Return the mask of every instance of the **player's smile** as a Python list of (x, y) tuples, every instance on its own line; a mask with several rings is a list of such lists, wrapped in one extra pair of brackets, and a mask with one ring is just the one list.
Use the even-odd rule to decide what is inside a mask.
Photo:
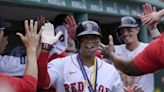
[(87, 41), (83, 42), (83, 46), (86, 51), (93, 51), (97, 50), (97, 45), (99, 42), (100, 41), (95, 41), (91, 40), (93, 41)]
[(90, 45), (83, 47), (86, 49), (84, 50), (91, 51), (92, 51), (96, 49), (96, 46)]
[(137, 39), (137, 35), (139, 31), (138, 30), (137, 28), (122, 28), (119, 32), (120, 37), (124, 42), (125, 43), (127, 44), (132, 42), (136, 40)]

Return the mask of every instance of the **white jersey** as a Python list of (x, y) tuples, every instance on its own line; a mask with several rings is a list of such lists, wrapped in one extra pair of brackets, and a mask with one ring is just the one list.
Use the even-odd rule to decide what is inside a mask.
[[(144, 50), (144, 49), (148, 44), (140, 42), (139, 46), (134, 50), (133, 51), (129, 51), (125, 46), (125, 44), (119, 45), (115, 45), (115, 50), (118, 55), (124, 57), (125, 58), (129, 58), (129, 59), (133, 58), (138, 54)], [(143, 87), (144, 92), (154, 92), (154, 74), (152, 73), (150, 74), (148, 74), (140, 76), (135, 78), (136, 79), (135, 82), (136, 82)]]
[[(72, 55), (62, 58), (55, 59), (49, 63), (48, 64), (48, 71), (50, 78), (50, 86), (54, 87), (56, 88), (56, 92), (89, 92), (88, 88), (86, 87), (84, 78), (79, 66), (77, 59), (77, 54), (73, 54), (75, 55)], [(118, 71), (111, 65), (105, 62), (98, 58), (97, 57), (98, 64), (97, 85), (96, 89), (98, 90), (95, 92), (124, 92), (123, 89), (123, 85), (120, 78)], [(89, 68), (85, 66), (84, 67), (88, 76), (89, 80), (91, 80), (91, 77), (93, 73), (93, 66)]]
[(26, 62), (25, 57), (20, 58), (22, 57), (7, 56), (9, 55), (1, 56), (0, 54), (0, 72), (3, 73), (4, 73), (10, 76), (23, 76), (24, 75), (25, 67), (25, 60)]

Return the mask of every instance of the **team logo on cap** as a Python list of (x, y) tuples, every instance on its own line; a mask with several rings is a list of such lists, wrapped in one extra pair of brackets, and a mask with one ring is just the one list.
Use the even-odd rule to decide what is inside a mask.
[(85, 25), (87, 26), (86, 27), (87, 31), (92, 31), (92, 25), (93, 24), (89, 23)]
[(125, 21), (122, 17), (121, 21), (121, 25), (128, 24), (127, 21)]

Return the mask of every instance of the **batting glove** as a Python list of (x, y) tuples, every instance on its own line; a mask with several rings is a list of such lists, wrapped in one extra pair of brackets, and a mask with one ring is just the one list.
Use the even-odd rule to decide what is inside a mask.
[(41, 29), (42, 31), (41, 38), (41, 42), (44, 43), (52, 45), (57, 42), (59, 38), (63, 33), (61, 31), (56, 34), (56, 37), (54, 32), (54, 28), (53, 24), (49, 23), (45, 23), (44, 27), (43, 25)]

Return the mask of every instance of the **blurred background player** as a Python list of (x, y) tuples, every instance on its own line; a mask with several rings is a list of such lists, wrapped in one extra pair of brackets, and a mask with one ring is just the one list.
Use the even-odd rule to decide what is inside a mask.
[[(108, 53), (109, 57), (117, 67), (118, 68), (125, 73), (129, 75), (137, 75), (135, 76), (143, 75), (148, 73), (152, 73), (159, 70), (164, 68), (163, 60), (164, 50), (163, 46), (164, 44), (163, 40), (164, 38), (164, 34), (162, 33), (158, 38), (150, 42), (148, 46), (140, 53), (132, 59), (126, 59), (121, 57), (114, 53), (113, 45), (112, 40), (112, 39), (109, 35), (109, 43), (108, 48), (104, 48), (110, 53)], [(147, 15), (143, 15), (142, 17), (142, 21), (148, 26), (153, 25), (157, 25), (160, 21), (160, 19), (163, 15), (164, 17), (164, 9), (161, 10), (157, 12), (154, 12)], [(159, 56), (161, 57), (158, 57)]]
[[(148, 44), (140, 42), (138, 39), (138, 34), (140, 30), (139, 25), (138, 25), (136, 20), (132, 17), (126, 16), (124, 17), (122, 17), (120, 21), (120, 24), (117, 29), (116, 32), (120, 39), (120, 40), (124, 42), (124, 44), (120, 45), (116, 45), (115, 48), (115, 53), (120, 56), (124, 58), (126, 58), (130, 59), (134, 57), (142, 51)], [(126, 74), (121, 73), (122, 78), (125, 86), (125, 91), (128, 92), (135, 91), (133, 92), (138, 92), (140, 89), (140, 92), (154, 92), (154, 74), (149, 74), (138, 77), (131, 76), (127, 76)], [(152, 25), (148, 25), (150, 26), (147, 26), (152, 37), (157, 38), (160, 34), (156, 27), (157, 26)], [(156, 12), (156, 8), (151, 6), (150, 4), (145, 4), (144, 6), (143, 4), (144, 13), (145, 15), (149, 14), (153, 12)], [(155, 33), (156, 31), (156, 35)]]
[[(138, 35), (139, 31), (141, 31), (139, 27), (138, 26), (137, 22), (133, 17), (125, 16), (127, 17), (122, 17), (120, 23), (119, 27), (117, 29), (117, 33), (119, 37), (125, 44), (120, 45), (116, 45), (115, 48), (115, 53), (122, 57), (126, 58), (130, 58), (129, 59), (134, 57), (142, 51), (148, 44), (146, 43), (140, 42), (138, 39)], [(133, 90), (135, 92), (135, 90), (138, 90), (136, 89), (132, 89), (137, 85), (139, 91), (139, 87), (140, 87), (141, 92), (154, 92), (154, 74), (149, 74), (138, 77), (132, 76), (127, 76), (121, 73), (121, 76), (124, 76), (123, 80), (125, 84), (126, 90)], [(130, 91), (125, 91), (128, 92)]]

